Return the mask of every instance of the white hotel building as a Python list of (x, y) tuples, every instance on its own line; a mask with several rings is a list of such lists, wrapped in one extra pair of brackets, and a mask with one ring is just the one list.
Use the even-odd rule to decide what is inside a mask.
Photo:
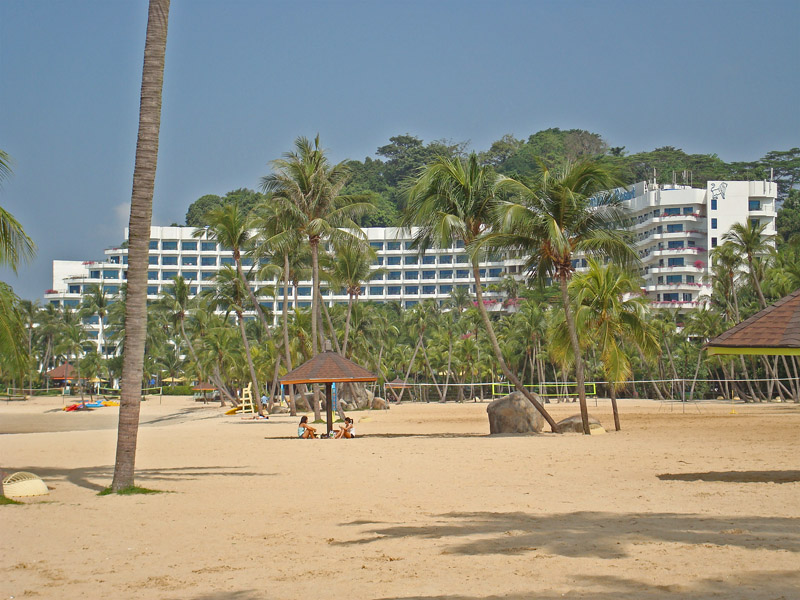
[[(722, 242), (722, 237), (734, 223), (756, 221), (767, 224), (764, 235), (775, 236), (777, 185), (773, 182), (726, 181), (708, 183), (705, 189), (676, 185), (659, 185), (643, 182), (618, 191), (630, 211), (636, 246), (641, 257), (645, 291), (657, 307), (693, 308), (699, 306), (711, 292), (709, 250)], [(364, 232), (378, 255), (374, 267), (387, 271), (363, 286), (362, 299), (381, 302), (398, 301), (405, 308), (427, 299), (444, 301), (455, 287), (466, 287), (474, 294), (474, 282), (468, 257), (463, 247), (427, 251), (423, 257), (411, 247), (411, 233), (397, 228), (365, 228)], [(232, 253), (210, 239), (193, 237), (194, 228), (152, 226), (151, 232), (148, 279), (148, 299), (156, 299), (160, 291), (179, 275), (189, 282), (191, 294), (195, 294), (212, 287), (215, 274), (222, 266), (233, 264)], [(98, 261), (53, 261), (53, 287), (45, 293), (45, 301), (58, 305), (77, 307), (89, 286), (100, 283), (110, 295), (117, 293), (127, 274), (127, 248), (117, 247), (105, 250), (105, 257)], [(500, 282), (508, 273), (522, 278), (521, 260), (496, 255), (481, 265), (481, 276), (485, 286)], [(303, 281), (297, 287), (298, 308), (309, 307), (311, 300), (311, 281)], [(323, 298), (330, 303), (347, 303), (347, 295), (323, 288)], [(282, 307), (282, 297), (263, 297), (262, 305), (278, 314)], [(576, 268), (585, 267), (585, 261), (575, 260)], [(488, 300), (497, 300), (497, 295), (487, 291)], [(98, 327), (89, 334), (96, 338)]]

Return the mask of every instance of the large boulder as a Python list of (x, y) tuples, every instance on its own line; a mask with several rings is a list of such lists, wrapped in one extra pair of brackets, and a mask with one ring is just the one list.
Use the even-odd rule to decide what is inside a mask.
[[(558, 431), (561, 433), (568, 433), (572, 432), (577, 433), (584, 433), (581, 415), (579, 414), (565, 418), (557, 423)], [(590, 434), (595, 435), (605, 433), (605, 430), (597, 419), (589, 415)]]
[(508, 395), (491, 402), (487, 408), (491, 434), (518, 433), (540, 433), (544, 426), (544, 420), (542, 416), (533, 405), (521, 392), (516, 391)]
[(376, 409), (382, 410), (388, 408), (388, 404), (383, 398), (376, 396), (372, 397), (371, 408)]

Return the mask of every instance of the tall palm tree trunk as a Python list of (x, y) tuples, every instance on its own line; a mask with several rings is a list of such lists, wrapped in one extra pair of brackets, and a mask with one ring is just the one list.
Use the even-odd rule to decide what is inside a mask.
[[(282, 311), (283, 333), (285, 357), (287, 371), (293, 370), (289, 342), (288, 321), (289, 273), (290, 269), (288, 253), (284, 253), (284, 275), (283, 279), (284, 287)], [(291, 416), (296, 416), (296, 406), (294, 394), (294, 386), (289, 384), (290, 410)]]
[(559, 282), (566, 322), (574, 356), (577, 389), (579, 398), (581, 418), (585, 435), (590, 435), (590, 430), (588, 418), (588, 409), (586, 401), (583, 360), (574, 320), (571, 310), (568, 289), (567, 275), (564, 273), (559, 276)]
[(616, 383), (612, 381), (609, 384), (609, 394), (611, 402), (615, 426), (616, 432), (621, 430), (617, 403), (616, 392)]
[(350, 325), (352, 309), (354, 295), (351, 291), (348, 296), (348, 305), (345, 324), (345, 328), (341, 354), (347, 359), (346, 353), (348, 342), (350, 329)]
[(135, 160), (129, 227), (129, 243), (128, 292), (125, 312), (126, 338), (124, 346), (122, 388), (120, 404), (116, 456), (112, 490), (116, 492), (134, 485), (134, 471), (139, 419), (146, 330), (146, 303), (148, 256), (154, 184), (157, 164), (163, 78), (170, 0), (150, 0), (142, 77), (139, 127)]
[(240, 254), (237, 249), (234, 253), (234, 257), (238, 276), (242, 282), (261, 324), (264, 327), (265, 335), (269, 338), (273, 337), (268, 323), (262, 309), (248, 280), (243, 271)]
[[(556, 423), (543, 406), (524, 386), (524, 385), (515, 374), (510, 371), (503, 358), (502, 353), (483, 301), (482, 288), (479, 266), (477, 260), (473, 260), (472, 265), (478, 309), (481, 316), (492, 346), (497, 361), (505, 375), (525, 397), (529, 400), (545, 419), (551, 427), (552, 432), (558, 433), (558, 428)], [(587, 412), (586, 432), (588, 435), (588, 414)], [(585, 403), (585, 392), (584, 394), (584, 405)]]
[(312, 340), (312, 358), (318, 354), (318, 349), (317, 316), (319, 308), (320, 297), (319, 290), (319, 272), (318, 249), (319, 242), (318, 238), (311, 237), (309, 241), (311, 249), (312, 265), (312, 295), (311, 318)]

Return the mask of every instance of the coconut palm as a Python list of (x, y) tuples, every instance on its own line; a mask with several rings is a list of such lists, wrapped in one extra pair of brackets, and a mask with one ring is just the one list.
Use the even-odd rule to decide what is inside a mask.
[(532, 276), (544, 283), (548, 278), (559, 284), (562, 304), (574, 356), (575, 372), (584, 432), (590, 434), (584, 380), (584, 362), (571, 308), (568, 287), (569, 282), (575, 269), (576, 254), (604, 256), (622, 265), (639, 261), (620, 226), (626, 214), (617, 194), (609, 191), (619, 183), (605, 168), (594, 162), (567, 164), (562, 170), (555, 172), (543, 165), (541, 174), (531, 187), (515, 181), (506, 187), (517, 194), (517, 201), (504, 203), (499, 208), (498, 231), (486, 236), (487, 246), (521, 253), (525, 258), (525, 267)]
[[(440, 158), (426, 167), (409, 190), (403, 225), (419, 227), (414, 239), (415, 244), (423, 250), (430, 247), (449, 248), (460, 242), (471, 248), (493, 223), (494, 215), (499, 204), (501, 188), (507, 180), (479, 164), (477, 156), (474, 152), (467, 158)], [(480, 248), (473, 248), (471, 254), (472, 268), (478, 307), (496, 358), (506, 377), (525, 395), (548, 422), (553, 431), (557, 431), (557, 425), (538, 400), (524, 386), (517, 376), (506, 365), (484, 303), (480, 271)]]
[(742, 223), (735, 223), (723, 237), (723, 241), (731, 243), (740, 256), (744, 258), (747, 264), (749, 277), (756, 291), (761, 308), (766, 308), (767, 304), (761, 286), (761, 280), (763, 276), (763, 259), (771, 254), (773, 248), (770, 237), (763, 234), (768, 224), (759, 224), (756, 220), (748, 224)]
[(222, 247), (231, 251), (237, 275), (242, 283), (244, 289), (258, 317), (268, 336), (271, 335), (266, 318), (253, 290), (243, 270), (241, 255), (251, 238), (250, 230), (252, 223), (252, 218), (240, 208), (239, 204), (234, 202), (209, 211), (205, 216), (208, 226), (204, 228), (199, 228), (194, 231), (193, 236), (217, 241)]
[(107, 294), (104, 288), (98, 284), (92, 284), (84, 293), (80, 309), (80, 313), (83, 318), (88, 318), (97, 316), (99, 321), (99, 332), (97, 344), (98, 351), (104, 359), (107, 354), (105, 350), (105, 337), (104, 333), (105, 321), (109, 308), (113, 301)]
[[(251, 349), (244, 323), (244, 314), (247, 309), (248, 296), (244, 284), (235, 269), (228, 266), (223, 266), (214, 277), (215, 285), (210, 291), (201, 293), (209, 302), (210, 308), (225, 310), (226, 316), (233, 312), (236, 316), (237, 323), (244, 348), (255, 398), (260, 398), (261, 392), (253, 361)], [(260, 402), (256, 402), (259, 415), (263, 416), (263, 409)]]
[(272, 162), (273, 173), (262, 177), (261, 190), (272, 195), (272, 201), (291, 216), (297, 231), (302, 233), (308, 241), (311, 250), (312, 274), (312, 352), (314, 356), (318, 353), (317, 331), (321, 300), (320, 293), (319, 244), (327, 240), (337, 242), (356, 237), (361, 231), (354, 220), (365, 214), (374, 207), (368, 202), (362, 201), (362, 197), (347, 196), (340, 194), (349, 177), (349, 170), (344, 161), (332, 166), (319, 144), (319, 135), (312, 144), (306, 137), (299, 137), (295, 142), (295, 151), (284, 154), (283, 158)]
[(148, 258), (154, 184), (157, 163), (164, 65), (170, 0), (150, 0), (143, 66), (139, 125), (132, 189), (128, 247), (128, 298), (125, 317), (126, 333), (115, 467), (111, 489), (116, 492), (134, 485), (134, 470), (140, 408), (147, 318), (146, 302)]

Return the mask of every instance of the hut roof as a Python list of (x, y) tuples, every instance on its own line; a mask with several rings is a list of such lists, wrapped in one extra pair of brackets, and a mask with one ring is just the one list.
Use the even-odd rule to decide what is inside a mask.
[(710, 354), (793, 354), (800, 355), (800, 288), (780, 300), (713, 339), (705, 346)]
[(375, 381), (378, 377), (366, 369), (332, 351), (325, 351), (280, 378), (280, 384), (326, 383), (357, 382)]
[(395, 378), (394, 380), (385, 384), (385, 387), (399, 389), (403, 388), (410, 387), (408, 384), (399, 378)]
[(210, 383), (205, 382), (201, 382), (191, 388), (194, 391), (210, 391), (217, 390), (216, 386)]
[(77, 379), (76, 371), (73, 365), (68, 363), (64, 363), (45, 373), (45, 377), (56, 380), (73, 379)]

